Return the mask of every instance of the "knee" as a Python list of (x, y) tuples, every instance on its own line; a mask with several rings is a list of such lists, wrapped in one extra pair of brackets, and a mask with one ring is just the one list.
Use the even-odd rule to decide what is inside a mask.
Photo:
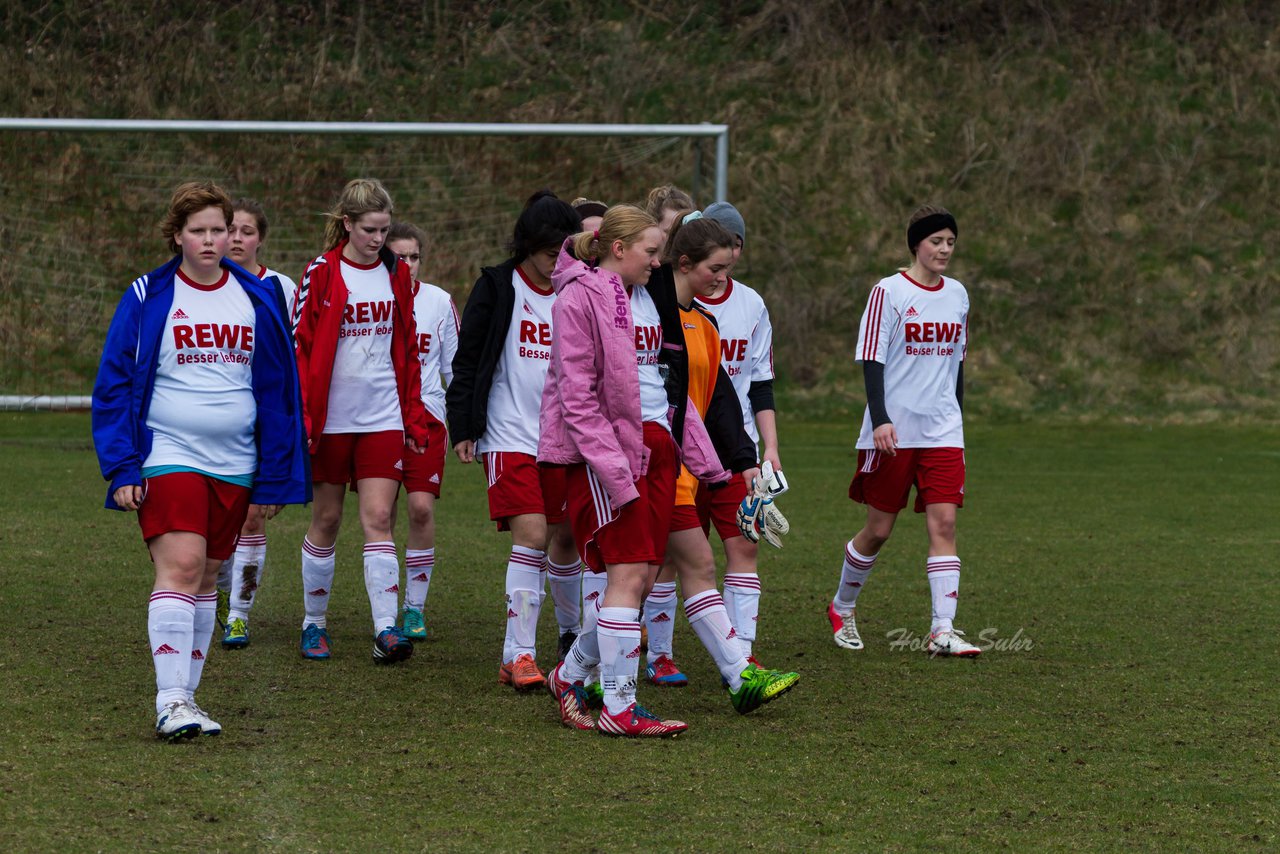
[(312, 518), (312, 526), (317, 530), (332, 538), (336, 536), (340, 528), (342, 517), (341, 506), (335, 509), (314, 507)]
[(931, 520), (929, 526), (929, 533), (932, 540), (944, 542), (954, 542), (956, 537), (956, 521), (954, 517)]
[(362, 512), (363, 525), (367, 533), (378, 534), (389, 532), (391, 528), (391, 507), (378, 506), (370, 508)]
[(421, 504), (410, 502), (408, 512), (410, 524), (416, 528), (423, 528), (428, 527), (434, 523), (434, 517), (433, 509), (429, 504), (423, 503)]

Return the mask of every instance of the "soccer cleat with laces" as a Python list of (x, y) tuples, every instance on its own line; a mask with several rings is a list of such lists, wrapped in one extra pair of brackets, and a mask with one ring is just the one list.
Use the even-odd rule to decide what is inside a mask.
[(860, 650), (864, 648), (863, 642), (858, 632), (853, 610), (847, 615), (843, 615), (836, 611), (834, 603), (830, 603), (828, 609), (828, 617), (831, 623), (835, 644), (843, 648), (853, 650)]
[(405, 607), (402, 613), (400, 627), (403, 635), (412, 641), (426, 640), (427, 634), (423, 612), (417, 608)]
[(682, 721), (660, 719), (636, 703), (632, 704), (617, 715), (610, 714), (607, 709), (602, 710), (596, 727), (601, 734), (611, 736), (638, 737), (674, 737), (687, 730), (687, 724)]
[(975, 657), (981, 654), (981, 648), (970, 643), (963, 638), (964, 633), (958, 630), (953, 629), (931, 634), (927, 647), (930, 657), (941, 656), (968, 657)]
[(742, 684), (737, 691), (729, 690), (731, 703), (738, 714), (746, 714), (780, 697), (792, 688), (799, 681), (799, 674), (792, 672), (784, 672), (773, 670), (762, 670), (750, 664), (741, 674)]
[(679, 669), (671, 658), (665, 655), (661, 655), (646, 666), (646, 677), (651, 683), (663, 687), (682, 687), (688, 685), (688, 679)]
[(375, 638), (372, 653), (374, 663), (387, 664), (398, 662), (409, 658), (413, 652), (413, 644), (399, 628), (393, 627), (382, 630)]
[(595, 728), (595, 722), (587, 709), (587, 699), (585, 690), (582, 684), (567, 681), (562, 675), (563, 661), (554, 667), (547, 676), (547, 684), (551, 694), (557, 700), (562, 724), (569, 728), (579, 730), (591, 730)]
[(329, 637), (326, 629), (318, 627), (315, 623), (310, 623), (303, 629), (300, 642), (300, 650), (302, 657), (315, 660), (324, 660), (330, 657)]
[(222, 732), (222, 728), (221, 724), (215, 721), (192, 699), (187, 701), (193, 714), (199, 723), (200, 730), (200, 734), (206, 736), (219, 736)]
[(543, 687), (546, 681), (545, 677), (538, 667), (532, 656), (527, 653), (516, 657), (512, 662), (500, 664), (499, 679), (500, 684), (511, 685), (516, 691), (528, 691)]
[(240, 618), (233, 618), (226, 623), (221, 643), (224, 649), (240, 649), (249, 646), (249, 633), (246, 621)]
[(158, 738), (174, 741), (182, 739), (193, 738), (201, 733), (201, 723), (188, 702), (184, 701), (175, 701), (168, 704), (158, 713), (156, 723), (156, 734)]

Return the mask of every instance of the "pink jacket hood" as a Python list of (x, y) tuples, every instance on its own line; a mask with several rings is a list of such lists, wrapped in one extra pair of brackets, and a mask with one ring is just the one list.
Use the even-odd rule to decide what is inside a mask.
[[(648, 454), (643, 441), (634, 327), (628, 291), (616, 274), (590, 266), (571, 255), (571, 237), (563, 246), (551, 281), (558, 296), (552, 309), (554, 336), (540, 413), (539, 462), (559, 464), (588, 463), (605, 488), (614, 507), (620, 507), (639, 497), (635, 482), (647, 472)], [(686, 420), (684, 462), (700, 480), (713, 483), (728, 480), (730, 475), (721, 467), (702, 422), (695, 418)]]

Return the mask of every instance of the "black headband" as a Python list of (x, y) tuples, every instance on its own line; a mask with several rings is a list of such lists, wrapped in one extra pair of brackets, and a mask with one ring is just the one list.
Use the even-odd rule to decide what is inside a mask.
[(599, 216), (603, 217), (607, 209), (604, 204), (597, 202), (585, 202), (575, 207), (575, 211), (584, 219), (591, 216)]
[(955, 218), (949, 213), (935, 213), (927, 216), (909, 226), (907, 233), (907, 243), (910, 252), (914, 255), (919, 244), (927, 237), (937, 232), (949, 228), (958, 238), (958, 228)]

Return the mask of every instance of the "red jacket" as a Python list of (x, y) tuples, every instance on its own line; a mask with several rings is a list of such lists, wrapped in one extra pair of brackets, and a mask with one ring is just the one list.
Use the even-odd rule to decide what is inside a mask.
[[(333, 365), (348, 292), (341, 274), (341, 254), (346, 240), (313, 261), (305, 273), (299, 286), (294, 313), (296, 353), (301, 384), (304, 419), (312, 455), (317, 452), (326, 420)], [(391, 352), (406, 437), (425, 448), (427, 441), (427, 414), (421, 398), (420, 365), (416, 350), (417, 334), (413, 311), (412, 283), (408, 267), (384, 247), (379, 255), (389, 272), (394, 299)]]

